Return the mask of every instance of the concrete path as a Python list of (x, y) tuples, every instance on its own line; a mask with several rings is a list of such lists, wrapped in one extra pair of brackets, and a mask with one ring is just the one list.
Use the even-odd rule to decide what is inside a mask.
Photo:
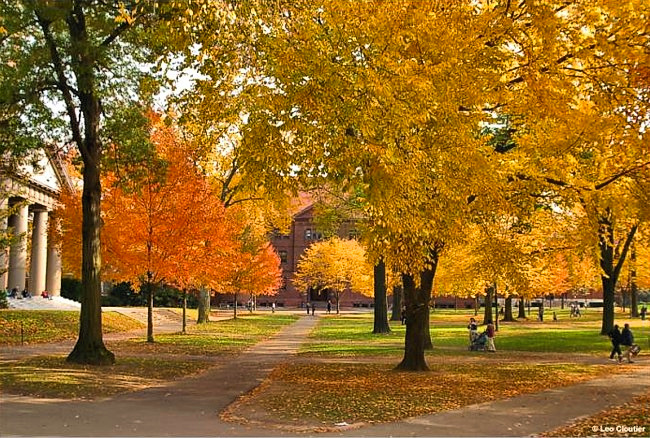
[(250, 348), (238, 356), (224, 358), (226, 362), (196, 377), (179, 380), (163, 387), (152, 388), (93, 402), (76, 401), (45, 400), (16, 396), (2, 395), (0, 406), (0, 424), (2, 436), (214, 436), (220, 435), (239, 436), (260, 436), (277, 435), (275, 431), (250, 429), (239, 425), (222, 423), (217, 414), (230, 404), (240, 395), (258, 386), (276, 365), (290, 359), (319, 318), (305, 317), (284, 329), (274, 337)]
[[(0, 396), (0, 434), (18, 436), (287, 436), (308, 435), (284, 430), (254, 427), (222, 422), (217, 415), (240, 396), (258, 386), (276, 365), (289, 360), (319, 319), (305, 316), (270, 339), (248, 349), (240, 355), (224, 357), (217, 367), (195, 377), (180, 380), (164, 386), (95, 401), (74, 401), (46, 400), (6, 395)], [(647, 392), (650, 387), (650, 371), (647, 358), (641, 357), (636, 362), (642, 365), (640, 370), (570, 386), (488, 403), (482, 403), (455, 410), (389, 423), (319, 434), (329, 436), (525, 436), (535, 435), (570, 423), (577, 418), (594, 414), (609, 407), (623, 404), (636, 395)]]

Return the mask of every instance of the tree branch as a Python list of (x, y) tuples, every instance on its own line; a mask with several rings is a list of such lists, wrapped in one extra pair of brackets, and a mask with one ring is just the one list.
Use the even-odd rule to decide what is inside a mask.
[(613, 275), (614, 279), (617, 279), (619, 275), (627, 255), (627, 253), (632, 242), (639, 225), (637, 222), (631, 229), (626, 239), (623, 249), (614, 269)]
[(625, 170), (618, 173), (612, 176), (601, 183), (594, 186), (595, 190), (599, 190), (606, 187), (606, 186), (627, 175), (650, 165), (650, 161), (641, 164)]
[(50, 30), (51, 21), (46, 20), (35, 8), (34, 12), (43, 33), (46, 43), (50, 50), (52, 61), (57, 78), (56, 84), (63, 95), (67, 114), (70, 119), (70, 123), (73, 140), (77, 145), (82, 155), (89, 156), (82, 137), (80, 123), (76, 113), (75, 107), (72, 96), (72, 88), (67, 82), (63, 61), (59, 53), (58, 48)]

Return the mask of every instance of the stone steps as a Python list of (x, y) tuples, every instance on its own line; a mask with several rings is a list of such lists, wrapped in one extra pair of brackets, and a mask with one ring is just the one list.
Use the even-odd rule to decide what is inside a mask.
[(81, 306), (80, 303), (60, 296), (53, 296), (52, 299), (45, 299), (39, 296), (35, 296), (30, 298), (20, 298), (22, 299), (10, 298), (7, 299), (10, 309), (25, 310), (79, 310)]

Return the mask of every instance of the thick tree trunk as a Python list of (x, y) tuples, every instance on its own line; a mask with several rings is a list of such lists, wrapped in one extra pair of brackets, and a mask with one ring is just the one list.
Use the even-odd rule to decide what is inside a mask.
[(373, 334), (381, 334), (390, 333), (391, 331), (388, 321), (387, 296), (386, 291), (386, 269), (384, 261), (380, 260), (374, 267), (374, 323)]
[(494, 321), (492, 317), (493, 290), (492, 286), (488, 286), (486, 290), (485, 302), (484, 317), (483, 323), (484, 325)]
[(390, 321), (401, 321), (402, 296), (402, 286), (394, 286), (393, 289), (392, 307), (392, 311)]
[(431, 338), (430, 327), (430, 312), (431, 314), (430, 305), (430, 299), (426, 306), (426, 321), (424, 327), (425, 332), (424, 339), (424, 350), (433, 350), (433, 343)]
[[(210, 294), (208, 289), (202, 286), (199, 291), (198, 310), (198, 316), (197, 323), (205, 323), (209, 322), (210, 304)], [(236, 299), (237, 295), (235, 293), (235, 313), (237, 308), (236, 303)], [(235, 317), (236, 319), (236, 312)]]
[(67, 361), (80, 364), (109, 365), (115, 362), (115, 355), (107, 349), (103, 342), (101, 314), (101, 251), (100, 234), (101, 224), (100, 209), (101, 187), (98, 163), (89, 162), (85, 163), (83, 174), (84, 183), (82, 201), (82, 288), (79, 333), (78, 339), (72, 351), (67, 357)]
[(620, 272), (639, 224), (635, 224), (630, 230), (627, 236), (619, 257), (618, 261), (615, 261), (615, 244), (612, 214), (608, 209), (605, 214), (600, 219), (599, 240), (600, 258), (601, 256), (600, 264), (602, 272), (601, 279), (603, 290), (603, 312), (601, 328), (601, 334), (606, 335), (612, 330), (614, 323), (614, 315), (615, 291), (616, 285)]
[(431, 268), (427, 269), (420, 273), (420, 287), (416, 288), (414, 278), (408, 274), (402, 274), (402, 279), (404, 290), (404, 298), (406, 306), (406, 325), (405, 348), (403, 360), (395, 369), (413, 371), (428, 371), (429, 369), (424, 356), (425, 346), (432, 340), (427, 336), (429, 323), (429, 305), (438, 259), (438, 251), (431, 251)]
[(523, 297), (522, 296), (519, 300), (518, 311), (518, 319), (525, 319), (526, 317), (525, 301)]
[(416, 288), (414, 279), (411, 275), (403, 274), (402, 276), (404, 291), (404, 296), (406, 307), (406, 324), (405, 347), (403, 361), (395, 368), (399, 370), (418, 371), (428, 371), (429, 369), (425, 359), (424, 352), (426, 316), (428, 313), (428, 296), (424, 297), (422, 292), (423, 288)]
[[(66, 359), (70, 362), (85, 364), (113, 364), (115, 360), (114, 354), (107, 350), (103, 342), (101, 314), (101, 242), (100, 238), (101, 224), (101, 193), (100, 172), (102, 149), (99, 133), (101, 110), (95, 82), (96, 53), (88, 37), (85, 14), (82, 2), (77, 2), (65, 18), (69, 31), (71, 49), (74, 53), (72, 66), (76, 84), (79, 111), (77, 111), (63, 66), (56, 47), (57, 42), (51, 35), (47, 19), (37, 13), (37, 17), (50, 48), (51, 59), (66, 106), (66, 110), (69, 117), (73, 140), (80, 151), (83, 161), (82, 226), (82, 290), (79, 337), (72, 351)], [(83, 118), (83, 130), (80, 125), (79, 117)]]
[(630, 317), (639, 317), (638, 304), (638, 288), (636, 278), (637, 278), (636, 265), (636, 249), (634, 243), (632, 243), (630, 257), (630, 263), (631, 267), (630, 274)]
[(503, 321), (507, 321), (510, 322), (515, 321), (512, 310), (512, 297), (510, 294), (505, 300), (505, 305), (504, 316)]

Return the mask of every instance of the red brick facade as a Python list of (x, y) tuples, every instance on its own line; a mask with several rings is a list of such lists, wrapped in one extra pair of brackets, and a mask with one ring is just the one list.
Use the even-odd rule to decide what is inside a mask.
[[(258, 306), (275, 301), (279, 307), (299, 307), (307, 302), (314, 302), (319, 303), (322, 310), (329, 298), (334, 304), (334, 297), (326, 290), (309, 292), (302, 290), (296, 290), (292, 282), (292, 278), (297, 269), (298, 263), (304, 251), (313, 243), (321, 239), (322, 235), (317, 231), (313, 218), (314, 210), (313, 205), (309, 205), (297, 213), (294, 217), (288, 234), (277, 234), (272, 237), (271, 242), (281, 259), (283, 283), (277, 297), (259, 297)], [(351, 306), (358, 305), (369, 306), (374, 299), (349, 291), (341, 295), (341, 306)], [(356, 231), (353, 221), (343, 222), (337, 235), (342, 238), (349, 238), (355, 235)]]

